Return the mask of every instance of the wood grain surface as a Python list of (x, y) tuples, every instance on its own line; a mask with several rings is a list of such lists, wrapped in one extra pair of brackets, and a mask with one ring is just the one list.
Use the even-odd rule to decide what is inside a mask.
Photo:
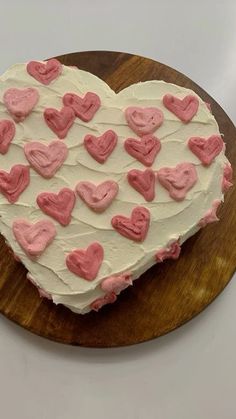
[[(175, 329), (197, 315), (218, 296), (230, 280), (235, 270), (236, 258), (236, 186), (227, 193), (225, 201), (219, 212), (220, 222), (208, 226), (190, 239), (182, 246), (181, 256), (178, 261), (168, 261), (156, 265), (135, 281), (134, 286), (124, 291), (114, 305), (104, 307), (99, 313), (93, 312), (83, 316), (77, 315), (62, 306), (57, 306), (46, 300), (40, 298), (36, 289), (26, 278), (26, 270), (21, 264), (16, 262), (6, 247), (4, 239), (0, 236), (0, 312), (8, 318), (34, 333), (59, 342), (90, 347), (110, 347), (134, 344), (160, 336)], [(236, 173), (236, 129), (224, 111), (206, 92), (184, 75), (169, 67), (149, 59), (124, 53), (98, 51), (100, 52), (83, 52), (64, 55), (57, 58), (66, 65), (75, 65), (96, 75), (105, 81), (117, 92), (129, 85), (141, 81), (160, 79), (193, 89), (202, 99), (210, 103), (227, 146), (226, 153)]]

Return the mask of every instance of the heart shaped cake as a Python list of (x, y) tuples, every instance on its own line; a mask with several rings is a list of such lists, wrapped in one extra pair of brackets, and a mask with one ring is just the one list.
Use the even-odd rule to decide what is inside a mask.
[(216, 121), (207, 104), (191, 90), (161, 81), (149, 81), (130, 86), (117, 94), (104, 82), (90, 73), (62, 65), (56, 59), (45, 62), (32, 61), (26, 64), (17, 64), (6, 71), (0, 78), (0, 231), (16, 256), (28, 269), (28, 278), (38, 289), (41, 296), (64, 305), (76, 313), (86, 313), (116, 301), (118, 295), (153, 264), (162, 262), (167, 258), (178, 259), (183, 242), (207, 224), (217, 220), (217, 210), (226, 192), (232, 184), (232, 169), (225, 155), (225, 147)]

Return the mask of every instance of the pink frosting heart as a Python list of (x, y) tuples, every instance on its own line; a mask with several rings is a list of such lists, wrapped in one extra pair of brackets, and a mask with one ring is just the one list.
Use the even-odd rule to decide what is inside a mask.
[(44, 117), (45, 121), (51, 130), (61, 139), (65, 138), (69, 130), (73, 124), (74, 123), (75, 115), (73, 110), (69, 107), (64, 107), (59, 111), (53, 108), (49, 108), (45, 109), (44, 113)]
[(0, 120), (0, 153), (2, 154), (6, 154), (9, 148), (11, 142), (15, 135), (15, 126), (13, 122), (9, 120)]
[(76, 187), (76, 192), (80, 197), (90, 208), (96, 212), (104, 212), (107, 207), (111, 205), (112, 202), (116, 196), (119, 190), (118, 184), (115, 181), (109, 180), (98, 185), (94, 185), (93, 183), (87, 181), (79, 182)]
[(119, 232), (122, 236), (135, 241), (140, 242), (144, 241), (148, 231), (150, 222), (150, 213), (148, 209), (144, 207), (138, 206), (133, 209), (133, 210), (130, 218), (126, 217), (122, 215), (117, 215), (112, 218), (111, 223), (114, 229)]
[(153, 170), (151, 169), (147, 169), (144, 171), (134, 169), (130, 171), (129, 171), (127, 176), (129, 184), (147, 200), (145, 201), (151, 201), (154, 199), (155, 195), (155, 174)]
[(188, 145), (190, 149), (198, 158), (202, 163), (203, 165), (208, 166), (213, 162), (216, 156), (220, 154), (224, 147), (224, 143), (220, 135), (212, 135), (207, 139), (199, 137), (191, 137), (188, 142)]
[(111, 276), (103, 280), (101, 284), (101, 288), (105, 293), (109, 294), (114, 292), (117, 295), (119, 295), (121, 291), (122, 291), (132, 284), (132, 278), (130, 273), (123, 273), (123, 274)]
[(33, 88), (26, 88), (22, 89), (14, 88), (10, 88), (4, 92), (3, 99), (4, 103), (8, 111), (12, 116), (15, 122), (22, 122), (30, 113), (37, 103), (39, 99), (39, 94), (37, 90)]
[(99, 137), (90, 134), (85, 136), (84, 141), (84, 145), (90, 155), (98, 162), (102, 164), (106, 161), (113, 151), (117, 143), (117, 136), (115, 132), (111, 130), (108, 130)]
[(69, 270), (75, 274), (89, 281), (91, 281), (95, 279), (97, 275), (101, 265), (104, 257), (104, 253), (103, 248), (99, 243), (95, 242), (90, 244), (87, 249), (77, 249), (73, 251), (67, 256), (66, 260), (66, 264)]
[(44, 85), (48, 85), (60, 75), (62, 71), (62, 66), (60, 62), (56, 59), (51, 59), (43, 63), (35, 61), (30, 61), (27, 65), (27, 72), (38, 81)]
[(54, 140), (49, 145), (45, 145), (39, 142), (30, 142), (24, 145), (24, 152), (26, 157), (30, 164), (39, 174), (45, 178), (49, 178), (53, 177), (57, 170), (60, 168), (67, 157), (68, 151), (66, 144), (58, 140)]
[(152, 165), (153, 164), (157, 154), (160, 150), (161, 148), (161, 144), (159, 139), (152, 135), (147, 135), (142, 137), (142, 138), (138, 140), (138, 139), (129, 138), (125, 140), (124, 145), (125, 149), (131, 156), (135, 158), (143, 164), (148, 167)]
[(128, 107), (125, 111), (126, 120), (129, 126), (137, 135), (141, 136), (151, 134), (162, 124), (164, 119), (162, 111), (160, 109), (152, 107), (143, 108), (139, 107)]
[(40, 208), (43, 212), (57, 220), (61, 225), (65, 226), (69, 224), (71, 220), (71, 214), (74, 207), (76, 198), (74, 193), (71, 189), (67, 188), (62, 188), (58, 194), (47, 192), (40, 193), (37, 197), (37, 203)]
[(85, 122), (89, 122), (94, 116), (97, 111), (100, 107), (101, 103), (99, 96), (96, 94), (91, 92), (87, 92), (85, 96), (82, 98), (76, 94), (72, 93), (68, 93), (63, 96), (63, 104), (72, 108), (76, 116)]
[(181, 251), (181, 248), (179, 244), (179, 240), (172, 242), (168, 247), (160, 250), (156, 253), (155, 257), (158, 263), (161, 262), (162, 262), (167, 259), (174, 259), (174, 260), (178, 259)]
[(208, 224), (212, 223), (216, 221), (219, 221), (219, 219), (217, 216), (217, 210), (221, 203), (221, 201), (217, 199), (213, 201), (212, 206), (200, 220), (198, 224), (200, 228), (201, 227), (205, 227)]
[(97, 299), (90, 304), (91, 311), (92, 310), (93, 310), (97, 312), (105, 305), (113, 303), (117, 300), (116, 294), (114, 293), (109, 293), (102, 297), (97, 298)]
[(15, 203), (18, 199), (21, 194), (26, 188), (30, 182), (30, 174), (29, 167), (22, 165), (18, 164), (11, 167), (10, 174), (0, 169), (0, 191), (7, 199), (11, 203)]
[(171, 198), (177, 201), (181, 201), (185, 198), (188, 191), (194, 186), (198, 179), (197, 172), (194, 165), (190, 163), (180, 163), (174, 168), (165, 167), (161, 169), (157, 172), (157, 177), (161, 185), (166, 189), (167, 189)]
[(37, 222), (33, 224), (23, 219), (19, 219), (14, 221), (12, 226), (14, 235), (17, 241), (20, 245), (26, 254), (31, 258), (37, 258), (43, 253), (45, 249), (53, 240), (56, 235), (56, 230), (54, 225), (51, 221), (47, 220), (42, 220)]
[(192, 95), (188, 95), (186, 96), (182, 99), (176, 97), (170, 94), (166, 94), (163, 98), (163, 103), (166, 108), (177, 116), (182, 122), (186, 123), (190, 122), (196, 113), (197, 113), (199, 105), (199, 101), (197, 97)]
[(225, 193), (229, 188), (233, 186), (232, 179), (233, 181), (233, 173), (232, 168), (230, 164), (231, 163), (229, 163), (224, 166), (224, 170), (222, 182), (222, 192)]

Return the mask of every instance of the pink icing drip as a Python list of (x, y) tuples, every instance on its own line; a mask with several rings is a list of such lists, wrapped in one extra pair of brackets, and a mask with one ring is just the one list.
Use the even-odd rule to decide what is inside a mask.
[(130, 273), (123, 273), (123, 274), (111, 276), (103, 280), (101, 284), (101, 288), (104, 292), (108, 294), (113, 292), (117, 295), (119, 295), (121, 291), (122, 291), (132, 284), (132, 277)]
[(9, 120), (0, 120), (0, 153), (2, 154), (6, 154), (9, 148), (11, 142), (15, 135), (15, 126), (13, 122)]
[(26, 189), (30, 182), (30, 176), (29, 167), (23, 165), (17, 164), (11, 168), (10, 173), (0, 170), (0, 191), (7, 199), (11, 204), (15, 203), (18, 199), (22, 192)]
[(164, 248), (158, 251), (155, 256), (157, 262), (162, 262), (167, 259), (174, 259), (174, 260), (178, 259), (181, 251), (181, 248), (178, 240), (173, 242), (166, 248)]
[(113, 151), (116, 146), (117, 142), (117, 138), (118, 138), (115, 132), (111, 130), (108, 130), (103, 134), (99, 137), (95, 137), (94, 135), (90, 134), (86, 135), (84, 139), (84, 145), (90, 155), (98, 162), (102, 164), (106, 161)]
[(157, 176), (160, 183), (164, 188), (168, 190), (170, 197), (175, 200), (178, 201), (185, 199), (187, 193), (196, 183), (198, 178), (196, 170), (194, 165), (190, 163), (180, 163), (174, 168), (168, 168), (166, 167), (161, 169), (157, 172)]
[(121, 235), (131, 240), (135, 241), (140, 242), (144, 241), (148, 231), (150, 222), (150, 213), (148, 209), (144, 207), (138, 206), (133, 209), (133, 210), (130, 218), (126, 217), (122, 215), (117, 215), (112, 218), (111, 223), (114, 229), (118, 231)]
[(107, 294), (103, 297), (98, 298), (90, 304), (90, 306), (91, 310), (98, 311), (105, 305), (110, 304), (115, 302), (117, 298), (115, 293), (109, 293), (111, 294)]
[(220, 206), (221, 202), (222, 201), (218, 200), (219, 199), (213, 201), (212, 208), (207, 211), (203, 218), (201, 218), (198, 224), (201, 227), (205, 227), (207, 224), (212, 223), (219, 220), (216, 213), (219, 206)]
[(43, 63), (42, 63), (35, 61), (30, 61), (27, 65), (27, 72), (38, 81), (44, 85), (48, 85), (60, 75), (62, 71), (62, 66), (60, 62), (56, 59), (51, 59)]
[(37, 90), (33, 88), (18, 89), (16, 88), (10, 88), (4, 92), (3, 99), (4, 103), (8, 111), (12, 116), (15, 122), (22, 122), (30, 113), (37, 103), (39, 99), (39, 94)]
[(125, 114), (126, 120), (129, 126), (136, 134), (141, 136), (153, 133), (162, 124), (164, 119), (162, 111), (160, 109), (152, 107), (144, 108), (138, 107), (134, 107), (130, 106), (125, 110)]
[(105, 211), (107, 207), (111, 205), (112, 202), (115, 198), (119, 190), (118, 183), (112, 180), (108, 180), (98, 185), (94, 185), (93, 183), (87, 181), (79, 182), (76, 187), (76, 192), (80, 197), (93, 211), (97, 212), (101, 212)]
[(64, 107), (59, 111), (53, 108), (49, 108), (45, 109), (44, 113), (44, 117), (45, 121), (49, 127), (60, 139), (64, 139), (72, 125), (73, 125), (75, 117), (74, 111), (69, 107)]
[(186, 96), (182, 99), (176, 97), (170, 94), (166, 94), (163, 98), (163, 103), (166, 108), (177, 116), (182, 122), (186, 123), (190, 122), (196, 113), (197, 113), (199, 105), (199, 101), (197, 97), (192, 95), (188, 95)]
[(220, 135), (212, 135), (207, 139), (199, 137), (191, 137), (188, 142), (188, 145), (190, 149), (198, 158), (202, 163), (203, 165), (208, 166), (213, 162), (216, 156), (220, 154), (224, 147), (224, 143)]
[(37, 197), (37, 203), (43, 212), (57, 220), (60, 224), (64, 226), (68, 225), (71, 221), (71, 214), (74, 207), (76, 198), (75, 199), (75, 194), (71, 189), (67, 188), (62, 188), (58, 194), (47, 192), (40, 193)]
[(89, 122), (94, 116), (97, 111), (100, 107), (101, 103), (99, 96), (96, 94), (91, 92), (87, 92), (85, 96), (82, 98), (79, 96), (73, 93), (68, 93), (63, 96), (63, 102), (64, 106), (67, 106), (72, 108), (76, 116), (85, 122)]
[(148, 167), (152, 165), (153, 164), (157, 154), (158, 154), (161, 148), (161, 144), (159, 139), (152, 135), (145, 135), (147, 136), (143, 136), (140, 140), (131, 138), (126, 139), (124, 143), (125, 150), (133, 157), (135, 158), (143, 164)]
[(24, 152), (27, 159), (31, 165), (39, 174), (45, 178), (49, 178), (53, 177), (58, 169), (60, 168), (67, 157), (68, 151), (66, 144), (58, 140), (54, 140), (49, 145), (45, 145), (39, 142), (30, 142), (24, 145)]
[(29, 257), (34, 259), (38, 257), (43, 253), (45, 249), (53, 240), (56, 235), (56, 230), (53, 223), (47, 220), (41, 220), (34, 224), (22, 219), (19, 219), (14, 221), (12, 226), (14, 235), (17, 241), (28, 256)]
[(205, 102), (206, 106), (211, 113), (212, 113), (211, 104), (207, 102)]
[(71, 252), (66, 258), (66, 264), (69, 270), (75, 274), (89, 281), (91, 281), (95, 279), (102, 263), (104, 255), (103, 247), (99, 243), (95, 242), (90, 244), (87, 249), (77, 249)]
[(52, 299), (51, 295), (41, 288), (37, 286), (37, 285), (34, 281), (32, 277), (28, 272), (26, 276), (27, 278), (37, 289), (41, 298), (45, 298), (49, 300), (53, 300)]
[(233, 178), (233, 173), (232, 168), (230, 164), (231, 163), (229, 163), (225, 165), (223, 174), (222, 185), (222, 192), (225, 193), (229, 188), (233, 186), (232, 180)]
[(155, 175), (154, 171), (150, 169), (146, 169), (145, 171), (135, 170), (137, 169), (131, 169), (133, 170), (129, 171), (127, 176), (129, 184), (138, 192), (144, 197), (146, 201), (151, 201), (154, 199), (155, 195)]

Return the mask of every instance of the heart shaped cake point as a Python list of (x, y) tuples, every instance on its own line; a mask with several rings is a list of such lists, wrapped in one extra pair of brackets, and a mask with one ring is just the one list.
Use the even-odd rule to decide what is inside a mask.
[(12, 66), (0, 79), (2, 105), (0, 111), (0, 230), (14, 253), (27, 268), (31, 282), (37, 286), (40, 296), (51, 299), (54, 304), (63, 304), (76, 313), (84, 314), (92, 310), (98, 311), (105, 305), (115, 302), (119, 294), (129, 286), (149, 267), (170, 258), (174, 260), (179, 257), (182, 243), (199, 229), (218, 219), (217, 210), (224, 197), (223, 193), (232, 186), (232, 169), (225, 155), (225, 147), (216, 121), (204, 101), (193, 91), (161, 81), (154, 80), (135, 84), (116, 94), (101, 80), (88, 72), (65, 66), (53, 59), (45, 62), (32, 62)]

